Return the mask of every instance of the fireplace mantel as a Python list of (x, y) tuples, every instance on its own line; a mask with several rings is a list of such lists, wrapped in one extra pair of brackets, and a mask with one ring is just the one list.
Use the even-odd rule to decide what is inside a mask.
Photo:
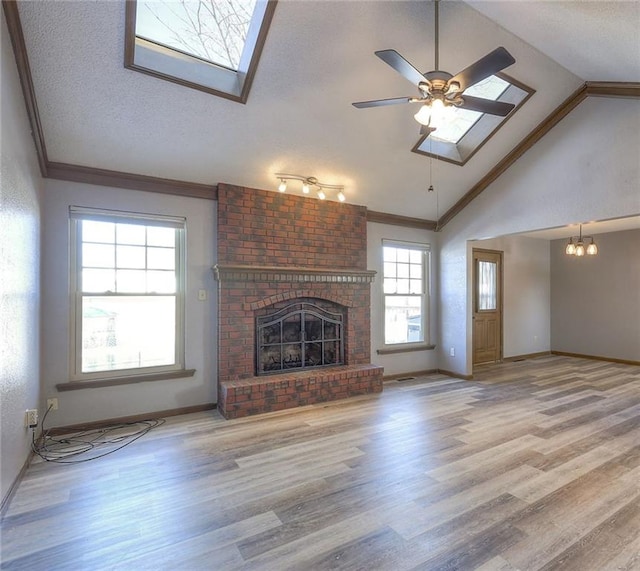
[(219, 281), (252, 282), (299, 282), (367, 284), (373, 282), (377, 271), (371, 270), (349, 269), (340, 269), (334, 270), (303, 267), (285, 267), (242, 265), (228, 265), (218, 264), (213, 267), (215, 278)]

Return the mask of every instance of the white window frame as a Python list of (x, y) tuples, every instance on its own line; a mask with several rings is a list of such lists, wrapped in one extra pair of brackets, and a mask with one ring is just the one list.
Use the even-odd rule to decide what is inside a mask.
[[(381, 252), (382, 264), (382, 303), (383, 325), (383, 350), (422, 348), (426, 348), (431, 346), (430, 332), (430, 306), (431, 284), (431, 248), (430, 244), (387, 239), (383, 239)], [(389, 247), (409, 250), (420, 251), (423, 257), (422, 294), (389, 293), (385, 293), (384, 288), (384, 247)], [(386, 334), (386, 301), (387, 297), (394, 297), (398, 296), (405, 297), (414, 295), (422, 297), (422, 306), (424, 309), (421, 322), (423, 334), (423, 341), (411, 342), (387, 343)]]
[[(186, 218), (180, 217), (126, 212), (75, 206), (69, 207), (70, 226), (70, 307), (71, 311), (70, 328), (70, 380), (75, 381), (91, 381), (152, 376), (185, 371), (185, 303), (186, 281)], [(82, 247), (82, 239), (81, 224), (82, 220), (93, 220), (117, 223), (138, 224), (150, 226), (170, 227), (176, 229), (176, 261), (175, 270), (176, 280), (175, 351), (173, 364), (89, 372), (82, 372), (82, 305), (84, 296), (109, 295), (131, 296), (131, 293), (97, 292), (82, 292)], [(165, 293), (132, 294), (141, 296), (170, 295)]]

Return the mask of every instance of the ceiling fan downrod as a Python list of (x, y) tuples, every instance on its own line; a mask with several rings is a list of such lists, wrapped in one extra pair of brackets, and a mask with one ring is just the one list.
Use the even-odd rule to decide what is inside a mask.
[(435, 30), (434, 32), (435, 40), (434, 70), (439, 71), (439, 0), (434, 0)]

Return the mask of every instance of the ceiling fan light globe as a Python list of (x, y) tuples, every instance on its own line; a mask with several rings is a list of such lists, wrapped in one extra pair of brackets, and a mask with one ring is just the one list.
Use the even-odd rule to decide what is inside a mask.
[(598, 249), (596, 244), (592, 241), (587, 247), (586, 251), (587, 255), (595, 255), (598, 253)]
[(582, 242), (578, 242), (577, 246), (576, 244), (576, 249), (575, 254), (576, 256), (581, 257), (585, 255), (585, 248), (583, 243)]
[(422, 125), (428, 126), (430, 124), (431, 116), (431, 105), (428, 103), (424, 103), (420, 108), (414, 116), (415, 120)]

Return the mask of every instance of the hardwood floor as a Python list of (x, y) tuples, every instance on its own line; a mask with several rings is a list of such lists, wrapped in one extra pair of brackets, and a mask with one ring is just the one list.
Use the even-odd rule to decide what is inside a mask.
[(226, 422), (215, 411), (175, 417), (126, 448), (102, 459), (68, 467), (37, 461), (29, 469), (2, 522), (2, 569), (39, 570), (231, 570), (235, 569), (466, 570), (640, 570), (640, 367), (552, 356), (480, 369), (472, 382), (437, 375), (386, 384), (383, 394)]

